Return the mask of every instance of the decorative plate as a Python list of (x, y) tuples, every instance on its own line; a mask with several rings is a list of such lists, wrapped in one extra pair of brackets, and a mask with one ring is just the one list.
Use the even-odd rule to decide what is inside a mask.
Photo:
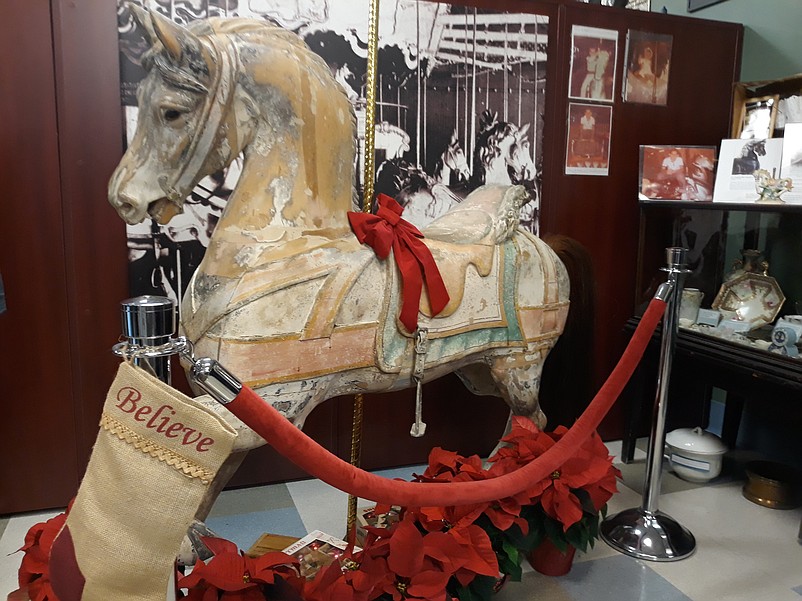
[(770, 276), (749, 272), (741, 275), (723, 284), (712, 304), (712, 308), (719, 310), (726, 319), (731, 319), (748, 323), (751, 330), (773, 322), (776, 318), (785, 300), (785, 297), (776, 280)]

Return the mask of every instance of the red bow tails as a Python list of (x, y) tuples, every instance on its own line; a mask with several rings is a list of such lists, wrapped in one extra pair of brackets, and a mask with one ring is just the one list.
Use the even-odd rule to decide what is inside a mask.
[(425, 280), (433, 315), (440, 313), (449, 301), (449, 296), (441, 275), (430, 250), (421, 240), (424, 235), (413, 225), (400, 217), (404, 209), (393, 198), (380, 193), (377, 197), (378, 209), (376, 214), (357, 212), (348, 212), (348, 218), (352, 228), (360, 243), (365, 243), (372, 247), (381, 260), (388, 258), (391, 247), (402, 278), (402, 305), (400, 319), (409, 332), (415, 332), (418, 324), (417, 319), (423, 282)]

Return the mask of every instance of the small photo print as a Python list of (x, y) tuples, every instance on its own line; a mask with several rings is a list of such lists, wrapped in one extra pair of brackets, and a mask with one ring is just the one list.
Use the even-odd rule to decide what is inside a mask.
[(569, 103), (569, 110), (567, 134), (567, 151), (565, 169), (565, 173), (569, 175), (588, 175), (607, 176), (609, 167), (609, 156), (612, 110), (612, 106), (578, 103)]
[(802, 122), (786, 124), (784, 131), (782, 156), (781, 177), (789, 177), (793, 179), (796, 186), (802, 187)]
[(639, 198), (643, 200), (670, 200), (711, 201), (713, 197), (713, 190), (715, 175), (716, 148), (705, 146), (668, 146), (649, 145), (640, 147), (640, 189)]
[[(322, 532), (315, 530), (283, 550), (284, 553), (293, 557), (299, 561), (301, 576), (308, 580), (312, 579), (319, 570), (340, 559), (347, 547), (347, 542)], [(361, 550), (355, 546), (354, 551)]]
[(771, 138), (773, 134), (776, 118), (778, 102), (778, 96), (766, 96), (766, 97), (747, 99), (743, 105), (740, 126), (740, 130), (737, 136), (740, 139), (760, 139)]
[(572, 29), (573, 50), (571, 63), (570, 76), (569, 97), (605, 102), (612, 102), (614, 93), (618, 42), (618, 31), (574, 25)]
[(669, 70), (673, 40), (673, 36), (633, 30), (629, 30), (627, 36), (627, 67), (624, 89), (624, 102), (660, 105), (666, 105), (669, 85)]
[(780, 177), (785, 178), (791, 178), (793, 189), (782, 197), (785, 202), (795, 204), (802, 204), (802, 122), (786, 123), (784, 131)]
[(754, 175), (756, 170), (764, 170), (773, 175), (780, 174), (783, 139), (778, 137), (771, 139), (756, 139), (748, 140), (736, 139), (722, 140), (714, 190), (714, 201), (731, 202), (754, 202), (758, 197)]

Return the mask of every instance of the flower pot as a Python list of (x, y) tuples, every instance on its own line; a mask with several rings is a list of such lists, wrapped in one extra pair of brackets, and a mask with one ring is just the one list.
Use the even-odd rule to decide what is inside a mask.
[(565, 552), (561, 551), (547, 538), (529, 554), (527, 558), (531, 566), (537, 571), (545, 575), (552, 576), (559, 576), (567, 574), (571, 569), (576, 549), (570, 544)]

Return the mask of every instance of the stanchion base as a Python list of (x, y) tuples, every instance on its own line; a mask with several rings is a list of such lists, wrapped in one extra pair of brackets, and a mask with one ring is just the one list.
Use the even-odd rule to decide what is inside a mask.
[(693, 534), (669, 516), (659, 511), (653, 513), (640, 508), (631, 508), (616, 514), (604, 520), (600, 528), (601, 538), (613, 548), (623, 553), (643, 560), (667, 562), (681, 560), (694, 553), (696, 545)]

